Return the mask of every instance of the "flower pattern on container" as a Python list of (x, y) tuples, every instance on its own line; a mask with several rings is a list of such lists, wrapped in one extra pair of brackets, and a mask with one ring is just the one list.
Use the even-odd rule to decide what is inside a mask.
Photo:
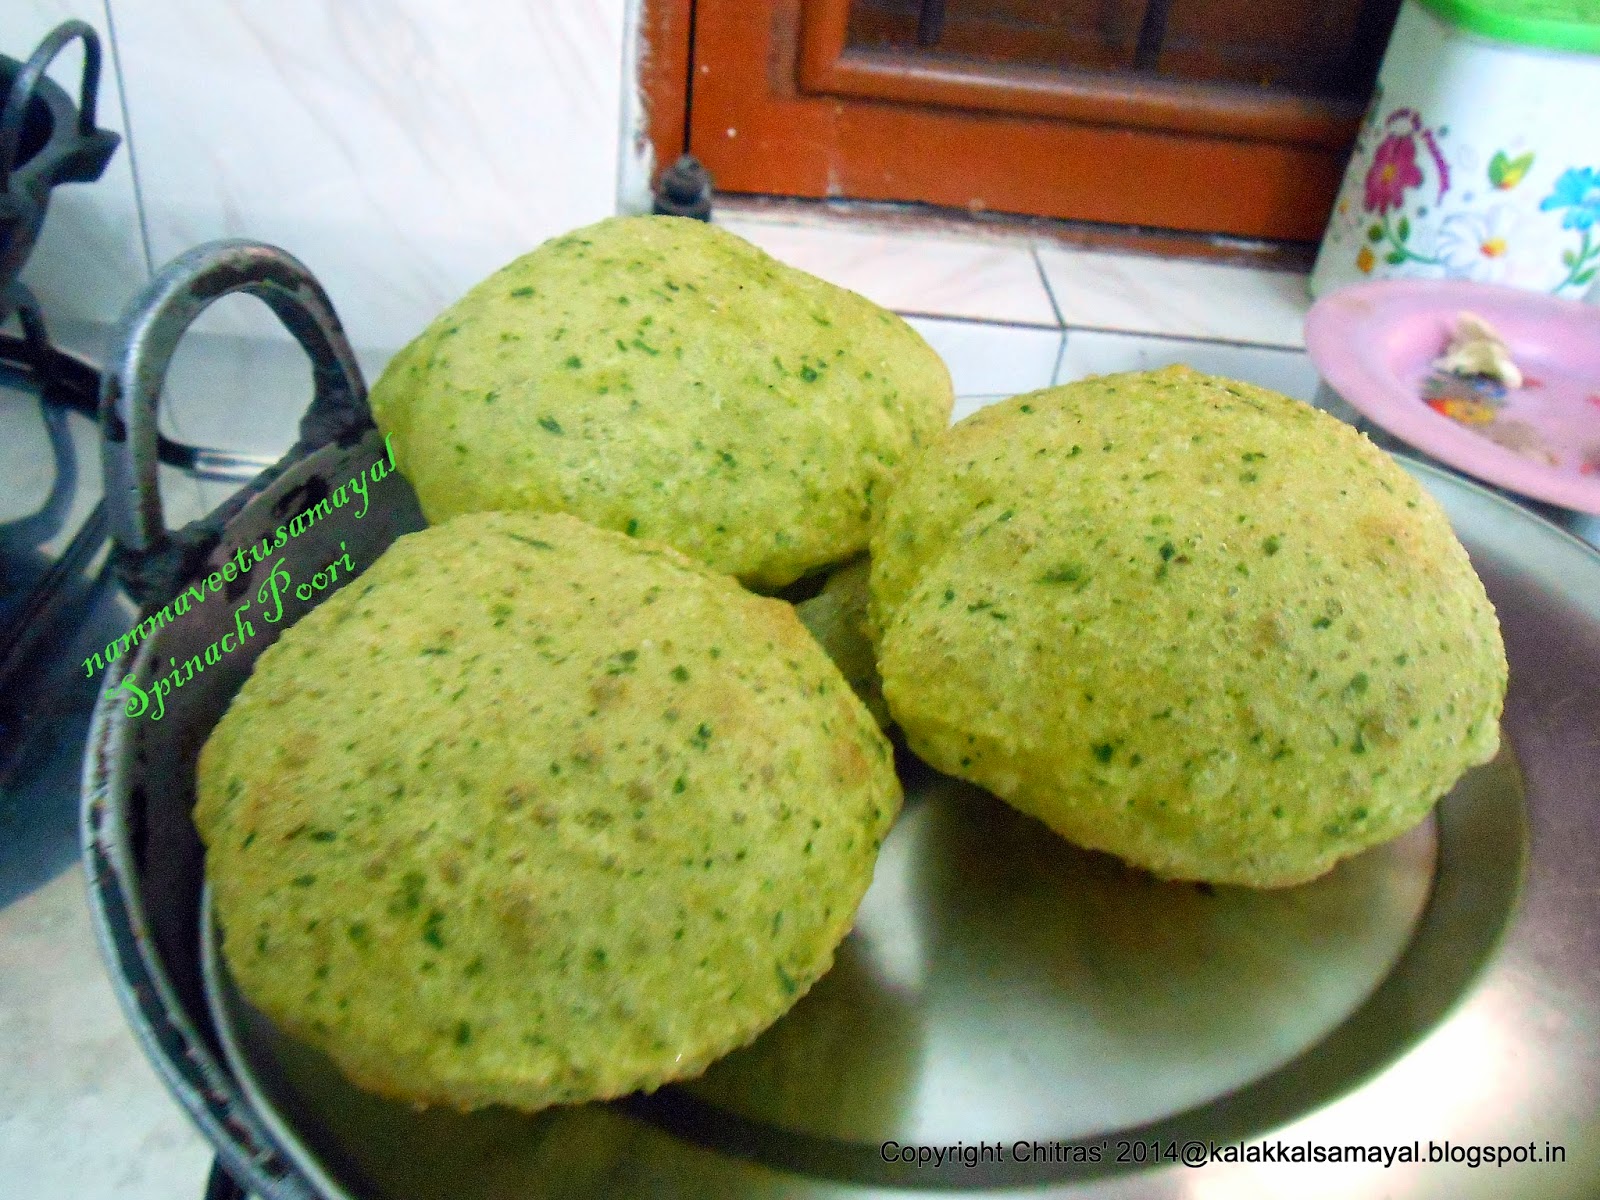
[(1421, 188), (1427, 181), (1418, 156), (1420, 146), (1427, 154), (1437, 180), (1436, 204), (1442, 201), (1451, 184), (1450, 169), (1441, 151), (1434, 131), (1425, 126), (1417, 111), (1403, 107), (1392, 111), (1382, 123), (1386, 135), (1375, 151), (1363, 183), (1363, 209), (1378, 219), (1367, 230), (1368, 245), (1357, 253), (1356, 266), (1364, 273), (1372, 272), (1379, 248), (1383, 247), (1383, 262), (1394, 267), (1410, 262), (1430, 266), (1440, 265), (1438, 258), (1424, 253), (1411, 243), (1413, 224), (1406, 210), (1407, 193)]
[(1404, 205), (1406, 191), (1423, 184), (1423, 176), (1416, 160), (1416, 140), (1409, 134), (1391, 134), (1379, 145), (1365, 179), (1364, 207), (1367, 211), (1383, 215)]
[(1552, 192), (1540, 205), (1542, 211), (1565, 210), (1562, 222), (1563, 228), (1588, 231), (1600, 218), (1600, 169), (1592, 168), (1569, 168), (1557, 179)]
[(1466, 278), (1567, 295), (1582, 295), (1600, 278), (1600, 164), (1565, 167), (1530, 148), (1524, 133), (1482, 147), (1450, 138), (1448, 158), (1444, 151), (1448, 127), (1428, 124), (1420, 110), (1403, 106), (1388, 108), (1377, 91), (1364, 116), (1341, 194), (1330, 220), (1324, 248), (1355, 268), (1356, 275)]
[(1523, 180), (1532, 166), (1535, 158), (1534, 152), (1526, 152), (1513, 160), (1502, 150), (1496, 152), (1490, 161), (1487, 174), (1490, 184), (1498, 190), (1510, 190)]
[(1593, 228), (1600, 219), (1600, 169), (1592, 167), (1578, 168), (1566, 169), (1557, 179), (1551, 193), (1540, 203), (1540, 211), (1562, 211), (1562, 228), (1579, 231), (1580, 239), (1577, 248), (1563, 251), (1561, 260), (1567, 271), (1565, 278), (1552, 290), (1558, 292), (1569, 287), (1583, 287), (1592, 282), (1600, 270), (1600, 241), (1595, 238)]
[(1509, 265), (1508, 250), (1517, 230), (1518, 218), (1515, 210), (1505, 205), (1484, 211), (1466, 211), (1453, 214), (1441, 222), (1435, 244), (1436, 256), (1451, 278), (1466, 278), (1481, 282), (1501, 282)]

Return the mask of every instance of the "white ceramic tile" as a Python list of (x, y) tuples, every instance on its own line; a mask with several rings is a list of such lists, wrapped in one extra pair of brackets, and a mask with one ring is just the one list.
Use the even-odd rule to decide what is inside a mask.
[(1051, 385), (1061, 345), (1060, 330), (916, 316), (909, 316), (908, 321), (942, 357), (949, 368), (956, 396), (983, 395), (1011, 395)]
[[(47, 320), (112, 322), (148, 278), (128, 143), (125, 136), (98, 182), (60, 185), (52, 190), (45, 223), (22, 277), (39, 301)], [(8, 0), (0, 5), (0, 53), (25, 61), (48, 32), (67, 19), (82, 19), (98, 32), (103, 53), (96, 116), (97, 126), (125, 134), (120, 86), (104, 6), (97, 0)], [(82, 44), (74, 41), (60, 52), (48, 74), (78, 102), (82, 72)]]
[(0, 912), (0, 1074), (0, 1196), (44, 1200), (199, 1200), (211, 1157), (206, 1143), (164, 1088), (129, 1029), (104, 971), (90, 924), (82, 869), (76, 866)]
[[(194, 328), (181, 339), (168, 366), (161, 399), (161, 430), (169, 437), (194, 445), (277, 459), (296, 441), (300, 421), (312, 400), (311, 365), (304, 351), (292, 340), (209, 332)], [(54, 345), (99, 366), (110, 360), (112, 331), (103, 326), (65, 322), (51, 326)], [(222, 298), (216, 306), (231, 323), (247, 324), (259, 319), (263, 333), (275, 320), (254, 297), (235, 295)], [(356, 350), (361, 376), (369, 387), (396, 350), (392, 348)]]
[(778, 259), (865, 295), (879, 304), (900, 312), (1054, 327), (1059, 325), (1029, 248), (1020, 241), (989, 240), (942, 235), (850, 229), (824, 224), (764, 219), (745, 214), (718, 217), (718, 223), (757, 244)]
[(110, 0), (137, 149), (137, 166), (153, 255), (158, 264), (198, 243), (223, 236), (245, 236), (281, 245), (306, 263), (327, 287), (357, 346), (400, 346), (472, 284), (546, 238), (615, 211), (621, 131), (624, 0), (565, 0), (548, 3), (496, 0), (470, 5), (414, 0), (280, 0), (274, 3), (218, 4), (208, 0)]
[(1069, 329), (1057, 379), (1063, 383), (1094, 375), (1180, 364), (1272, 389), (1309, 403), (1316, 397), (1320, 380), (1307, 355), (1302, 351), (1236, 345), (1224, 343)]
[[(300, 422), (313, 398), (311, 364), (299, 346), (289, 341), (200, 332), (191, 334), (178, 345), (163, 388), (161, 428), (169, 437), (192, 446), (260, 457), (266, 463), (278, 461), (298, 439)], [(209, 514), (247, 482), (243, 477), (225, 480), (197, 479), (164, 470), (162, 485), (169, 526)], [(363, 377), (370, 385), (385, 364), (390, 352), (357, 353)], [(253, 303), (248, 297), (228, 297), (220, 303), (228, 306)]]
[(1037, 253), (1065, 326), (1197, 338), (1206, 338), (1294, 348), (1303, 347), (1303, 320), (1310, 303), (1303, 274), (1144, 256), (1112, 254), (1041, 245)]
[(217, 506), (203, 490), (203, 483), (182, 469), (161, 465), (158, 470), (158, 480), (163, 506), (163, 519), (168, 529), (179, 529), (193, 521), (207, 515)]
[[(309, 359), (296, 343), (198, 332), (181, 341), (170, 365), (163, 392), (163, 427), (168, 435), (194, 445), (277, 459), (295, 443), (299, 422), (313, 397)], [(228, 297), (220, 303), (231, 306), (253, 303), (248, 297)]]

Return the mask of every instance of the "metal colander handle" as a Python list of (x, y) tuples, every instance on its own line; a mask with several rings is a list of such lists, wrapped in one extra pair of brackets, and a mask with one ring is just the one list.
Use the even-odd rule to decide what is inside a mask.
[[(141, 605), (171, 593), (216, 544), (225, 522), (288, 465), (329, 442), (351, 442), (372, 426), (365, 388), (355, 357), (327, 294), (303, 264), (279, 248), (245, 240), (222, 240), (201, 245), (170, 262), (126, 311), (115, 332), (100, 398), (106, 495), (116, 549), (115, 568), (122, 583)], [(167, 529), (158, 483), (158, 403), (174, 351), (191, 324), (217, 299), (238, 291), (263, 300), (310, 356), (313, 370), (314, 398), (300, 425), (299, 442), (284, 459), (214, 513), (176, 532)]]

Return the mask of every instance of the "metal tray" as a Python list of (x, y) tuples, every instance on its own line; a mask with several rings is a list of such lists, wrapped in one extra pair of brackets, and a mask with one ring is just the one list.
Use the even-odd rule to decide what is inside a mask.
[[(1600, 1194), (1600, 560), (1592, 549), (1490, 492), (1418, 463), (1405, 464), (1445, 506), (1500, 614), (1512, 669), (1501, 757), (1465, 777), (1423, 827), (1305, 887), (1270, 893), (1158, 883), (1105, 857), (1076, 850), (992, 798), (903, 758), (908, 801), (836, 967), (778, 1026), (695, 1081), (645, 1097), (540, 1113), (418, 1111), (357, 1092), (321, 1056), (283, 1038), (231, 987), (203, 904), (202, 956), (206, 997), (228, 1065), (278, 1153), (329, 1200), (537, 1197), (875, 1197), (968, 1190), (1033, 1197), (1584, 1197)], [(1242, 1143), (1280, 1153), (1418, 1153), (1422, 1163), (1228, 1163)], [(1483, 1166), (1426, 1160), (1431, 1153), (1477, 1160), (1500, 1147), (1548, 1160)]]

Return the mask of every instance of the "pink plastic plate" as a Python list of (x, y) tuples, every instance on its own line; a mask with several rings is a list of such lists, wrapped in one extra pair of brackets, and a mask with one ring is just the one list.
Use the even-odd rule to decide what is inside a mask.
[[(1536, 293), (1461, 281), (1392, 280), (1360, 284), (1330, 294), (1313, 305), (1306, 322), (1306, 347), (1321, 376), (1348, 403), (1390, 433), (1455, 468), (1521, 494), (1575, 510), (1600, 514), (1600, 308)], [(1435, 371), (1430, 364), (1443, 353), (1462, 311), (1482, 316), (1500, 334), (1525, 378), (1523, 387), (1509, 390), (1485, 379), (1468, 379)]]

